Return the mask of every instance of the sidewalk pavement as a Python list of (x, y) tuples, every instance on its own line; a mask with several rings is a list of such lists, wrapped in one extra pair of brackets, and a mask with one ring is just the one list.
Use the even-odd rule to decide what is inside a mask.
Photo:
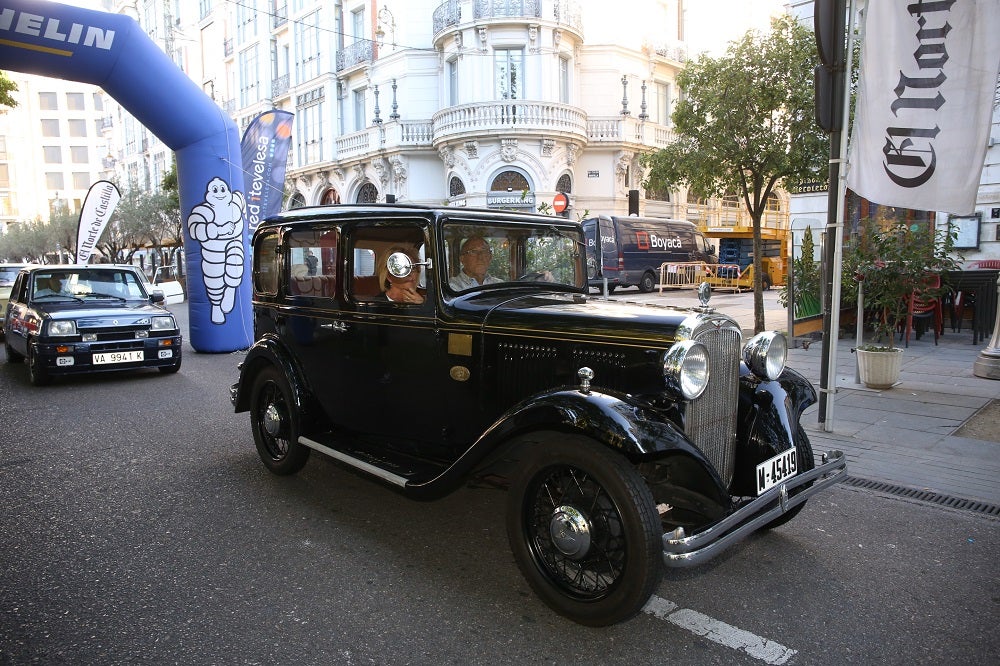
[[(901, 383), (888, 390), (872, 390), (855, 383), (854, 330), (838, 340), (837, 363), (837, 391), (833, 400), (833, 417), (826, 425), (819, 422), (818, 405), (812, 405), (801, 418), (816, 453), (838, 448), (847, 454), (849, 476), (939, 493), (943, 495), (1000, 506), (1000, 443), (956, 436), (955, 431), (994, 400), (1000, 401), (1000, 380), (981, 379), (973, 374), (973, 364), (988, 341), (973, 344), (971, 329), (955, 333), (946, 325), (945, 333), (935, 346), (932, 332), (925, 333), (918, 342), (912, 338), (904, 353)], [(710, 305), (740, 322), (747, 337), (753, 332), (753, 293), (734, 294), (714, 291)], [(819, 339), (807, 348), (790, 348), (788, 365), (800, 372), (818, 388), (824, 349)], [(633, 292), (615, 293), (617, 299), (698, 304), (696, 297), (690, 289), (638, 296)], [(787, 331), (787, 311), (777, 301), (777, 289), (764, 293), (766, 328)], [(1000, 440), (1000, 422), (989, 428)]]

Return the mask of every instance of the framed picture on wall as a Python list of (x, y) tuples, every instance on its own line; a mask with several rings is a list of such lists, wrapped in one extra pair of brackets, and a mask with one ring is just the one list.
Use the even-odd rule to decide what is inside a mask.
[(981, 213), (978, 212), (968, 216), (951, 216), (949, 219), (949, 227), (950, 231), (956, 232), (954, 249), (979, 249), (980, 238)]

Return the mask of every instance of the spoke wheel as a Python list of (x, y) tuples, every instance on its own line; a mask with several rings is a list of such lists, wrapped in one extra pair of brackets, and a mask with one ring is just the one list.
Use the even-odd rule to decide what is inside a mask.
[(649, 598), (661, 576), (662, 534), (652, 497), (642, 478), (626, 459), (590, 440), (554, 434), (540, 441), (534, 441), (522, 474), (511, 487), (508, 511), (508, 534), (517, 564), (537, 594), (555, 611), (582, 624), (600, 626), (617, 623), (637, 613)]
[(257, 451), (264, 465), (272, 472), (279, 475), (289, 475), (298, 472), (308, 460), (310, 449), (298, 443), (299, 429), (299, 419), (290, 387), (284, 375), (274, 367), (267, 367), (256, 377), (251, 396), (251, 425)]

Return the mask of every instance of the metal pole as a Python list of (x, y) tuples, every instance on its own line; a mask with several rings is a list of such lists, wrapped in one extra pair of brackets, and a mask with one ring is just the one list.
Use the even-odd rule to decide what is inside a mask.
[(997, 314), (992, 337), (986, 348), (981, 351), (977, 359), (974, 363), (974, 376), (990, 379), (1000, 379), (1000, 277), (998, 277), (997, 286)]

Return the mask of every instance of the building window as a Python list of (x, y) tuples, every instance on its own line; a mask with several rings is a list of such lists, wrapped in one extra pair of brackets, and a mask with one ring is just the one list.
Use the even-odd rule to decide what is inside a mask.
[(73, 172), (72, 175), (73, 189), (80, 190), (88, 190), (91, 184), (90, 174), (85, 172)]
[(563, 174), (558, 180), (556, 186), (556, 192), (571, 193), (572, 191), (572, 182), (570, 174)]
[(365, 100), (366, 88), (362, 88), (353, 91), (354, 123), (354, 131), (360, 131), (364, 129), (366, 125), (365, 116)]
[(68, 119), (69, 135), (71, 137), (87, 137), (87, 121), (80, 119)]
[(46, 172), (45, 176), (46, 178), (46, 188), (49, 190), (60, 190), (65, 189), (64, 182), (64, 177), (62, 172)]
[(93, 103), (95, 111), (103, 111), (103, 94), (98, 92), (93, 93)]
[(531, 189), (526, 177), (522, 173), (511, 170), (499, 173), (494, 179), (490, 188), (491, 191), (507, 191), (520, 192), (527, 191)]
[(299, 166), (306, 165), (322, 161), (324, 157), (323, 146), (325, 103), (325, 92), (323, 88), (317, 88), (296, 97), (297, 107), (296, 120), (294, 126), (298, 140), (294, 158)]
[(67, 107), (69, 110), (80, 111), (85, 110), (84, 93), (66, 93), (67, 103)]
[(0, 163), (0, 189), (9, 189), (10, 186), (9, 171), (8, 165)]
[(449, 196), (452, 197), (460, 196), (466, 194), (466, 189), (463, 181), (458, 176), (453, 176), (449, 182)]
[(52, 164), (62, 164), (62, 155), (60, 146), (43, 146), (43, 158), (45, 163)]
[(319, 23), (319, 12), (314, 12), (298, 20), (294, 21), (296, 46), (295, 50), (296, 58), (296, 83), (304, 83), (320, 76), (321, 54), (321, 47), (319, 31), (317, 27)]
[(356, 198), (356, 203), (376, 203), (378, 200), (378, 191), (375, 185), (370, 182), (366, 182), (361, 187)]
[(664, 125), (670, 125), (670, 110), (671, 102), (670, 95), (671, 93), (670, 84), (661, 82), (654, 82), (651, 92), (652, 92), (651, 108), (654, 122)]
[(458, 66), (457, 59), (452, 59), (447, 61), (448, 104), (453, 106), (459, 104)]
[(559, 57), (559, 101), (567, 104), (570, 102), (569, 89), (569, 59), (565, 57)]
[(87, 146), (70, 146), (71, 156), (71, 162), (79, 164), (85, 164), (89, 162), (89, 151)]
[(59, 121), (55, 119), (43, 119), (41, 122), (41, 131), (43, 137), (60, 137)]
[(301, 193), (297, 192), (291, 196), (288, 202), (288, 208), (289, 210), (297, 208), (303, 208), (306, 204), (304, 196)]
[(365, 16), (364, 7), (351, 12), (351, 35), (354, 41), (357, 42), (364, 40), (366, 38), (365, 31)]
[(239, 53), (240, 89), (240, 107), (246, 107), (251, 105), (260, 100), (259, 89), (258, 48), (256, 44)]
[(246, 43), (256, 36), (257, 32), (257, 16), (258, 12), (254, 2), (244, 3), (236, 3), (237, 40), (241, 44)]
[(39, 110), (58, 110), (58, 101), (56, 93), (52, 92), (39, 92)]
[(496, 95), (500, 99), (523, 99), (523, 49), (497, 49), (494, 54)]
[(323, 194), (320, 201), (321, 205), (331, 205), (340, 204), (341, 200), (339, 192), (335, 189), (329, 187)]

